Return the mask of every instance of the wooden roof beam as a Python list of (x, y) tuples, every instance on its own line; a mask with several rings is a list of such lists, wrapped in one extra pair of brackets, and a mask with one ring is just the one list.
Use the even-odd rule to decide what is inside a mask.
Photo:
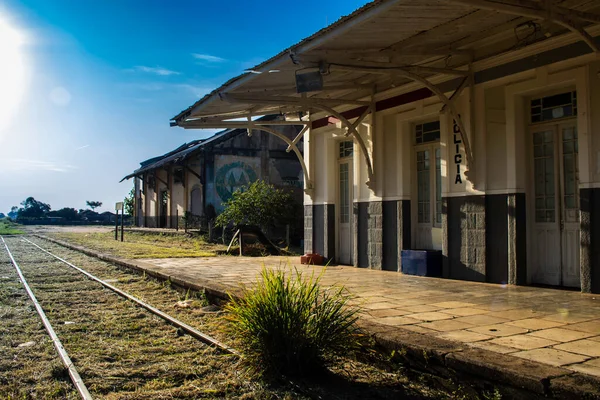
[(346, 105), (369, 105), (370, 102), (354, 100), (336, 99), (309, 97), (276, 96), (261, 96), (254, 94), (248, 95), (244, 94), (224, 93), (219, 94), (222, 100), (232, 103), (241, 103), (269, 105), (294, 106), (311, 107), (317, 105), (329, 105), (333, 106)]
[(309, 125), (309, 121), (266, 121), (259, 123), (244, 121), (221, 121), (207, 122), (199, 120), (194, 120), (190, 121), (185, 121), (179, 125), (185, 129), (244, 129), (259, 130), (266, 126), (288, 126)]
[(421, 73), (442, 74), (460, 76), (464, 77), (469, 76), (470, 72), (465, 70), (460, 70), (445, 68), (440, 68), (416, 66), (389, 66), (379, 63), (368, 63), (364, 65), (356, 65), (331, 63), (330, 66), (333, 70), (341, 71), (345, 71), (366, 72), (364, 73), (391, 75), (401, 72)]
[(551, 5), (545, 7), (542, 3), (529, 0), (521, 0), (517, 3), (504, 1), (472, 0), (447, 0), (452, 2), (471, 6), (476, 8), (489, 10), (521, 16), (530, 18), (547, 20), (558, 24), (580, 35), (592, 50), (597, 53), (600, 51), (593, 38), (583, 29), (582, 24), (577, 20), (596, 23), (600, 23), (600, 16), (588, 12), (584, 12)]
[(443, 48), (433, 49), (405, 49), (399, 46), (392, 46), (385, 49), (324, 49), (314, 50), (307, 54), (308, 57), (315, 56), (320, 56), (325, 57), (329, 56), (336, 57), (348, 57), (352, 58), (363, 57), (387, 57), (410, 56), (436, 56), (457, 55), (472, 56), (472, 50), (464, 49)]
[[(296, 89), (295, 85), (288, 85), (284, 86), (275, 86), (252, 89), (236, 92), (229, 92), (235, 94), (246, 94), (250, 93), (257, 94), (262, 94), (277, 95), (294, 94), (296, 93)], [(329, 85), (324, 86), (323, 88), (319, 90), (320, 92), (329, 91), (348, 90), (355, 89), (371, 89), (373, 85), (360, 84), (351, 84)]]

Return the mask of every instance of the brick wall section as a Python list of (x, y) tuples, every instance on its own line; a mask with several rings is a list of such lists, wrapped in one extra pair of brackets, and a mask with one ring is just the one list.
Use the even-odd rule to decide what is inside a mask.
[(485, 196), (465, 196), (463, 197), (453, 197), (445, 198), (443, 202), (443, 216), (442, 220), (444, 240), (443, 245), (444, 267), (444, 276), (450, 278), (477, 281), (486, 281), (486, 239)]
[(383, 207), (382, 202), (377, 201), (375, 202), (369, 202), (368, 209), (368, 243), (367, 247), (368, 255), (369, 268), (374, 269), (382, 269), (383, 247)]
[(305, 205), (304, 208), (304, 249), (305, 253), (312, 253), (313, 249), (313, 205)]
[(466, 220), (466, 231), (463, 231), (466, 236), (466, 244), (463, 240), (463, 250), (461, 254), (466, 254), (466, 260), (461, 256), (462, 261), (465, 262), (468, 268), (477, 271), (485, 276), (486, 270), (486, 230), (485, 203), (468, 202), (462, 207)]

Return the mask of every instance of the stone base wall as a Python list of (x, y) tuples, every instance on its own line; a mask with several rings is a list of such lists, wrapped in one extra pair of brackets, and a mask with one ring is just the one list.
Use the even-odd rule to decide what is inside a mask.
[(526, 195), (523, 193), (507, 194), (507, 205), (508, 211), (507, 215), (508, 233), (508, 284), (523, 285), (527, 284), (527, 244), (526, 211)]
[(382, 202), (378, 201), (376, 202), (368, 202), (367, 212), (368, 224), (367, 222), (368, 236), (367, 246), (368, 262), (368, 268), (382, 270), (383, 252), (383, 207)]
[(482, 282), (486, 280), (486, 217), (485, 196), (463, 196), (443, 198), (443, 213), (446, 217), (442, 219), (443, 231), (446, 235), (443, 247), (443, 271), (444, 277)]
[(600, 188), (580, 189), (580, 202), (581, 244), (580, 255), (581, 273), (581, 288), (582, 292), (600, 293)]

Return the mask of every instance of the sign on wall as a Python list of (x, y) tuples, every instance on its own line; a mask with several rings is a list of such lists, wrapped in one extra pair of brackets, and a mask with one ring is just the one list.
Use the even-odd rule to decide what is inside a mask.
[(460, 151), (460, 145), (462, 144), (461, 135), (460, 129), (455, 120), (453, 120), (453, 137), (454, 151), (454, 155), (455, 175), (454, 184), (463, 184), (461, 173), (462, 155)]

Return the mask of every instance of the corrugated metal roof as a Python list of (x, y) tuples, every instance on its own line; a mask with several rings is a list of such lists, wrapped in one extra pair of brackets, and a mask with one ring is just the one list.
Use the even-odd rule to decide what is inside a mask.
[[(416, 68), (421, 79), (435, 77), (437, 81), (449, 81), (458, 70), (465, 72), (469, 63), (476, 70), (478, 62), (538, 41), (551, 40), (569, 30), (545, 18), (525, 17), (493, 9), (494, 2), (481, 3), (484, 7), (471, 4), (445, 0), (380, 0), (371, 2), (281, 52), (253, 68), (262, 72), (276, 68), (279, 73), (242, 74), (229, 80), (174, 117), (175, 123), (185, 127), (186, 118), (211, 118), (215, 120), (233, 118), (255, 113), (264, 114), (305, 111), (311, 106), (303, 106), (295, 87), (295, 74), (299, 69), (318, 66), (324, 68), (323, 76), (324, 84), (330, 89), (308, 93), (306, 97), (328, 102), (332, 107), (355, 107), (375, 92), (378, 100), (385, 98), (387, 92), (413, 82), (409, 77), (383, 73), (382, 69)], [(600, 1), (563, 0), (552, 3), (588, 13), (600, 11)], [(312, 107), (311, 114), (326, 113), (323, 109)], [(525, 29), (525, 35), (519, 37), (515, 33), (517, 29)], [(287, 103), (279, 100), (282, 91), (287, 97)], [(193, 127), (197, 128), (202, 125), (196, 122)], [(335, 90), (336, 86), (346, 89)]]
[[(338, 20), (297, 43), (283, 50), (276, 55), (257, 65), (249, 70), (259, 70), (275, 60), (279, 58), (289, 56), (290, 51), (297, 47), (308, 43), (326, 34), (347, 22), (348, 21), (381, 4), (389, 0), (375, 0), (364, 5), (348, 15), (340, 17)], [(210, 93), (204, 96), (192, 105), (179, 113), (170, 120), (177, 121), (188, 116), (191, 111), (196, 107), (212, 96), (223, 90), (233, 83), (244, 77), (253, 74), (249, 72), (245, 72), (227, 81), (219, 87), (215, 89)]]
[[(175, 164), (180, 163), (195, 153), (213, 145), (217, 144), (237, 135), (246, 133), (246, 129), (238, 128), (233, 129), (226, 129), (218, 132), (206, 139), (201, 139), (186, 143), (173, 150), (166, 153), (161, 156), (151, 158), (140, 163), (141, 167), (123, 178), (120, 182), (141, 174), (145, 172), (159, 168), (169, 164)], [(259, 118), (260, 121), (271, 121), (280, 117), (276, 115), (270, 115)]]

